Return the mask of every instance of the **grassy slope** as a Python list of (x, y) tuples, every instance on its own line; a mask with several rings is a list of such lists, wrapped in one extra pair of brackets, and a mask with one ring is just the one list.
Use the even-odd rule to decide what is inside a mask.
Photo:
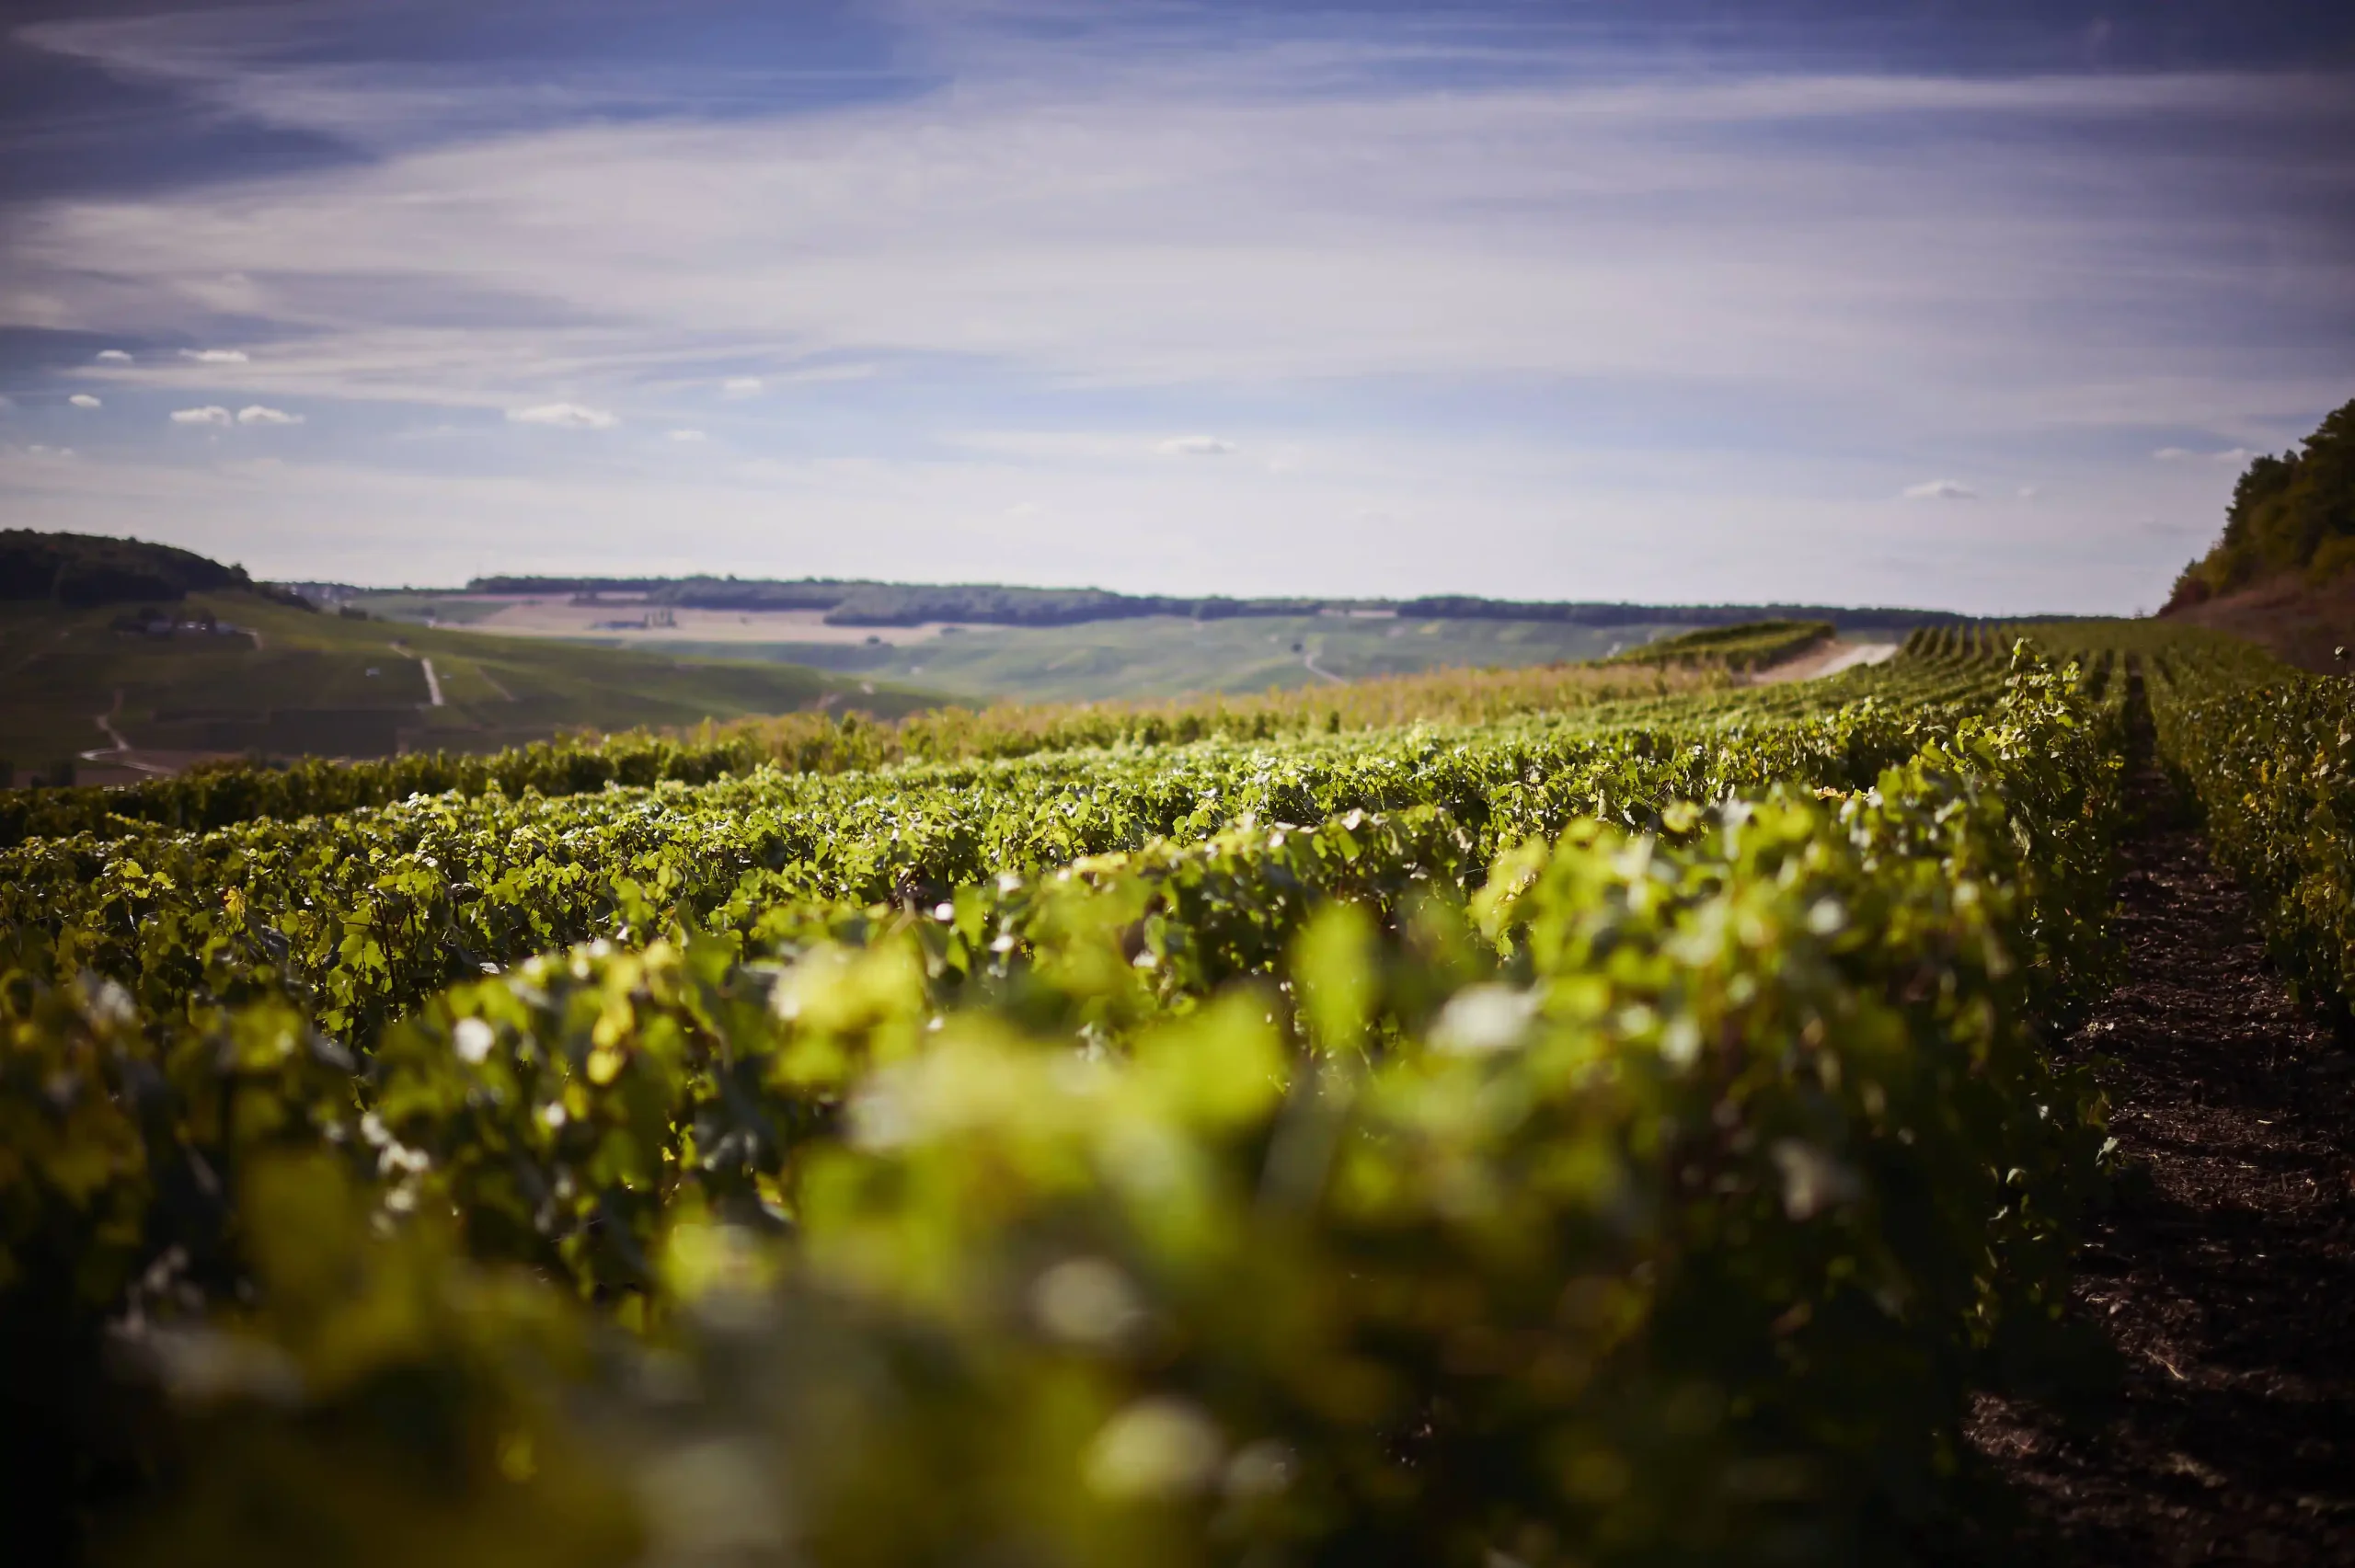
[[(867, 680), (908, 681), (964, 695), (1040, 701), (1082, 701), (1161, 697), (1204, 692), (1242, 692), (1316, 684), (1323, 679), (1307, 662), (1343, 680), (1452, 667), (1518, 666), (1598, 658), (1673, 628), (1649, 626), (1596, 629), (1555, 623), (1304, 616), (1198, 621), (1177, 617), (1150, 617), (1047, 628), (978, 627), (902, 646), (794, 643), (755, 644), (633, 643), (699, 657), (783, 659), (855, 674)], [(419, 597), (415, 614), (430, 602), (446, 620), (464, 604), (445, 596)], [(368, 602), (401, 613), (400, 601), (387, 594)]]
[[(254, 715), (287, 707), (395, 709), (405, 744), (473, 750), (508, 745), (579, 727), (611, 729), (787, 711), (825, 703), (895, 716), (938, 699), (879, 684), (869, 693), (859, 680), (781, 663), (692, 660), (668, 653), (619, 651), (309, 613), (229, 590), (193, 596), (178, 608), (184, 617), (203, 610), (259, 634), (260, 647), (246, 636), (127, 637), (108, 628), (122, 606), (75, 612), (46, 603), (0, 605), (0, 751), (23, 772), (107, 743), (92, 716), (113, 710), (117, 727), (138, 746), (192, 750), (202, 719), (173, 719), (173, 714)], [(446, 704), (429, 708), (421, 659), (431, 658)]]
[(1688, 662), (1719, 664), (1738, 671), (1758, 670), (1783, 663), (1832, 641), (1836, 631), (1831, 622), (1772, 620), (1696, 630), (1664, 637), (1617, 656), (1613, 662), (1648, 664)]
[(2256, 642), (2287, 662), (2315, 672), (2348, 672), (2349, 667), (2333, 660), (2333, 647), (2344, 646), (2355, 651), (2355, 574), (2347, 574), (2319, 585), (2310, 584), (2301, 573), (2279, 576), (2189, 608), (2166, 611), (2165, 620), (2229, 632)]

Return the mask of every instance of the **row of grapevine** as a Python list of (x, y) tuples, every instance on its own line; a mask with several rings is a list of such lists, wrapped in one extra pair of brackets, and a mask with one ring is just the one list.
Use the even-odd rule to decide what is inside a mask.
[(1901, 647), (1907, 657), (1919, 659), (1976, 661), (2002, 657), (2021, 635), (2024, 628), (1994, 623), (1973, 624), (1916, 628), (1908, 635)]
[(2199, 808), (2213, 856), (2248, 888), (2272, 953), (2297, 991), (2326, 1013), (2345, 1016), (2355, 1001), (2355, 690), (2347, 681), (2301, 672), (2241, 637), (2168, 623), (2064, 623), (2034, 629), (2039, 640), (2091, 657), (2132, 661), (2143, 677), (2158, 756)]
[[(1794, 714), (1870, 695), (1914, 698), (1920, 670), (1858, 672), (1838, 682), (1755, 705), (1714, 669), (1635, 671), (1581, 665), (1436, 673), (1351, 682), (1347, 687), (1154, 704), (941, 708), (881, 724), (858, 714), (801, 713), (699, 728), (684, 738), (633, 734), (530, 746), (482, 756), (435, 752), (370, 761), (221, 766), (125, 786), (0, 790), (0, 848), (36, 839), (210, 830), (260, 818), (292, 820), (394, 804), (419, 795), (564, 795), (670, 782), (700, 783), (764, 768), (828, 774), (914, 762), (1008, 759), (1076, 750), (1188, 744), (1209, 739), (1256, 742), (1420, 723), (1488, 724), (1539, 715), (1578, 715), (1599, 725), (1735, 711)], [(1947, 676), (1948, 699), (1983, 687), (1984, 668)]]
[[(1389, 801), (964, 881), (918, 910), (809, 900), (748, 904), (726, 933), (580, 948), (458, 986), (384, 1031), (364, 1060), (277, 997), (207, 1011), (176, 1034), (90, 971), (10, 980), (0, 1195), (12, 1360), (110, 1319), (178, 1398), (176, 1487), (117, 1544), (139, 1561), (1891, 1561), (1928, 1554), (1970, 1387), (2051, 1329), (2099, 1138), (2089, 1090), (2044, 1065), (2035, 1020), (2060, 1017), (2105, 975), (2108, 839), (2117, 818), (2115, 712), (2027, 667), (1988, 716), (1915, 726), (1905, 750), (1812, 791), (1703, 809), (1651, 796), (1635, 826), (1512, 814), (1502, 791)], [(1829, 723), (1719, 738), (1710, 776), (1744, 795), (1828, 759)], [(644, 1336), (589, 1356), (574, 1295)]]
[(1478, 854), (1528, 834), (1551, 834), (1578, 813), (1644, 824), (1669, 799), (1714, 799), (1786, 778), (1850, 786), (1913, 750), (1916, 713), (1867, 703), (1823, 716), (1732, 728), (1716, 722), (1600, 731), (1536, 725), (1315, 738), (1267, 748), (1212, 744), (829, 775), (758, 773), (716, 782), (558, 797), (435, 796), (315, 821), (258, 820), (201, 835), (165, 832), (34, 841), (0, 853), (0, 962), (41, 977), (90, 969), (119, 981), (155, 1017), (278, 991), (296, 999), (331, 1032), (363, 1042), (424, 995), (465, 975), (599, 935), (627, 942), (682, 920), (719, 930), (742, 927), (766, 910), (814, 900), (930, 904), (959, 885), (1168, 838), (1191, 839), (1240, 820), (1312, 822), (1347, 811), (1442, 805), (1475, 833)]
[(2355, 999), (2355, 687), (2344, 680), (2309, 675), (2278, 663), (2248, 645), (2221, 635), (2188, 634), (2170, 637), (2145, 660), (2150, 704), (2161, 753), (2183, 778), (2202, 809), (2212, 853), (2249, 888), (2272, 951), (2298, 990), (2326, 1011), (2344, 1015)]
[(1205, 739), (1265, 741), (1296, 734), (1394, 727), (1414, 722), (1483, 723), (1710, 690), (1724, 683), (1722, 672), (1634, 671), (1555, 665), (1527, 670), (1447, 671), (1358, 682), (1339, 689), (1143, 704), (995, 705), (981, 711), (948, 706), (882, 723), (856, 714), (802, 713), (702, 727), (683, 738), (635, 734), (527, 746), (490, 754), (421, 753), (370, 761), (224, 765), (131, 785), (0, 790), (0, 847), (40, 837), (109, 836), (157, 827), (200, 832), (260, 818), (293, 819), (395, 803), (415, 795), (568, 795), (668, 782), (701, 783), (768, 766), (790, 772), (835, 773), (905, 762), (1004, 758), (1122, 745), (1184, 744)]
[(1611, 664), (1645, 664), (1666, 668), (1718, 666), (1734, 672), (1748, 672), (1775, 664), (1835, 638), (1837, 627), (1826, 621), (1774, 620), (1729, 626), (1705, 628), (1662, 638), (1612, 656)]

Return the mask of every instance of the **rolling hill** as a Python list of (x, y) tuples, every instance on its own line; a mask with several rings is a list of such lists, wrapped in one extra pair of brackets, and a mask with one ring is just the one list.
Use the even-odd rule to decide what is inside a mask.
[(1893, 643), (1914, 626), (1961, 624), (1968, 618), (1938, 612), (1804, 607), (1503, 601), (1456, 597), (1398, 601), (1151, 599), (1081, 589), (1017, 589), (982, 586), (927, 588), (751, 579), (485, 578), (462, 590), (364, 590), (318, 584), (314, 591), (384, 617), (422, 625), (463, 625), (484, 634), (666, 651), (676, 658), (775, 659), (876, 681), (915, 684), (968, 699), (1041, 702), (1155, 700), (1199, 692), (1240, 694), (1450, 668), (1522, 667), (1606, 658), (1661, 637), (1701, 635), (1768, 619), (1829, 623), (1852, 638)]
[[(13, 783), (56, 782), (68, 771), (82, 783), (122, 782), (226, 754), (373, 756), (416, 749), (489, 750), (580, 728), (608, 730), (827, 706), (894, 716), (939, 701), (926, 693), (786, 663), (727, 660), (483, 635), (313, 610), (198, 556), (199, 568), (141, 553), (159, 549), (107, 540), (105, 552), (82, 551), (71, 535), (0, 536), (1, 563), (24, 567), (0, 587), (0, 756)], [(66, 600), (57, 589), (63, 581), (86, 585)], [(64, 542), (42, 553), (31, 542)]]

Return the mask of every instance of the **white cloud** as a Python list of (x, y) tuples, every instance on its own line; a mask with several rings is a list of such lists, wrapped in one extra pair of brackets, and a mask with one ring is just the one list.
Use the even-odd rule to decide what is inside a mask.
[(281, 426), (304, 423), (304, 416), (258, 405), (245, 406), (236, 416), (239, 424)]
[[(2183, 506), (2162, 473), (2128, 455), (2146, 485), (2094, 485), (2072, 472), (2070, 528), (2056, 531), (2038, 508), (1926, 507), (1940, 515), (1896, 532), (1874, 486), (1841, 493), (1842, 467), (1739, 468), (1739, 506), (1683, 452), (1627, 452), (1609, 438), (1566, 450), (1557, 430), (1486, 442), (1476, 465), (1435, 433), (1304, 437), (1301, 476), (1279, 488), (1246, 463), (1155, 460), (1150, 441), (1130, 438), (1128, 464), (1011, 463), (993, 455), (941, 456), (918, 464), (799, 456), (754, 466), (688, 461), (646, 467), (607, 441), (563, 442), (593, 451), (546, 474), (435, 474), (416, 466), (364, 466), (330, 456), (245, 482), (226, 464), (132, 455), (12, 474), (0, 455), (0, 486), (17, 526), (134, 533), (244, 560), (259, 576), (370, 582), (446, 580), (487, 568), (559, 573), (580, 570), (581, 551), (636, 545), (631, 571), (773, 573), (780, 514), (824, 518), (828, 526), (796, 533), (797, 572), (845, 578), (903, 575), (912, 558), (942, 580), (1082, 581), (1137, 592), (1394, 594), (1460, 592), (1525, 598), (1918, 602), (1993, 615), (2058, 608), (2130, 611), (2137, 595), (2162, 594), (2181, 565), (2179, 541), (2143, 534), (2135, 520)], [(1366, 512), (1386, 514), (1379, 548), (1335, 549), (1335, 538), (1366, 540)], [(694, 517), (693, 530), (646, 530), (648, 515)], [(1036, 521), (999, 517), (1020, 500), (1042, 508)], [(1662, 553), (1663, 536), (1690, 546)]]
[(97, 362), (131, 364), (132, 358), (128, 352), (119, 349), (107, 349), (98, 353), (95, 357)]
[(98, 397), (86, 394), (74, 394), (68, 399), (69, 404), (75, 407), (86, 409), (99, 409), (103, 405)]
[(728, 378), (721, 385), (723, 395), (731, 398), (742, 398), (756, 395), (764, 389), (762, 378), (748, 376)]
[(1914, 500), (1974, 500), (1978, 498), (1978, 491), (1959, 481), (1949, 479), (1935, 479), (1909, 486), (1902, 492), (1904, 498)]
[[(1677, 451), (1679, 506), (1643, 509), (1668, 526), (1723, 526), (1725, 593), (1750, 592), (1788, 552), (1795, 489), (1844, 496), (1853, 537), (1819, 532), (1859, 594), (2005, 603), (1987, 573), (1878, 578), (1889, 483), (1859, 452), (1942, 452), (1988, 476), (2036, 464), (2073, 508), (2147, 507), (2193, 475), (2133, 458), (2156, 432), (2256, 441), (2346, 396), (2327, 334), (2279, 329), (2341, 314), (2346, 236), (2280, 192), (2319, 187), (2349, 142), (2298, 128), (2290, 102), (2355, 104), (2343, 75), (1825, 76), (1786, 61), (1624, 64), (1552, 29), (1463, 40), (1424, 18), (1375, 42), (1311, 22), (1194, 50), (1184, 29), (1071, 68), (1088, 46), (1000, 25), (1039, 0), (884, 10), (913, 32), (997, 33), (996, 52), (924, 60), (908, 89), (741, 116), (522, 114), (488, 135), (477, 85), (451, 75), (405, 77), (463, 102), (395, 101), (379, 72), (306, 67), (268, 37), (179, 55), (218, 102), (381, 129), (364, 162), (238, 180), (22, 203), (10, 223), (9, 288), (55, 300), (61, 326), (177, 343), (236, 334), (271, 345), (236, 392), (300, 408), (323, 395), (499, 411), (521, 421), (607, 429), (614, 417), (521, 407), (559, 394), (617, 410), (649, 385), (720, 396), (754, 362), (775, 406), (798, 397), (797, 366), (879, 367), (823, 439), (873, 463), (826, 498), (888, 538), (935, 513), (969, 519), (1035, 495), (1074, 543), (1166, 491), (1274, 525), (1250, 561), (1201, 552), (1198, 589), (1341, 591), (1333, 546), (1367, 507), (1419, 513), (1333, 468), (1275, 472), (1258, 461), (1311, 428), (1366, 442), (1428, 441), (1428, 475), (1478, 475), (1561, 401), (1568, 429), (1591, 406), (1638, 452)], [(1061, 421), (1116, 452), (990, 451), (970, 489), (936, 487), (932, 457), (974, 423)], [(1470, 486), (1463, 507), (1435, 495), (1419, 514), (1453, 520), (1394, 559), (1445, 557), (1471, 591), (1453, 532), (1522, 515), (1510, 486)], [(2005, 580), (2126, 597), (2122, 567), (2027, 547), (2003, 555)], [(1559, 565), (1556, 592), (1653, 592), (1648, 561), (1588, 569), (1607, 527)], [(1592, 449), (1528, 504), (1576, 512), (1615, 492)], [(569, 480), (616, 443), (550, 438), (506, 444)], [(1162, 563), (1211, 526), (1172, 510), (1118, 558)], [(2041, 508), (1930, 508), (1979, 540), (2034, 522)], [(1202, 424), (1242, 442), (1246, 458), (1182, 463), (1161, 438)], [(623, 521), (600, 548), (679, 551), (682, 570), (758, 558), (686, 559), (705, 540), (652, 541)], [(2211, 132), (2253, 149), (2244, 191), (2215, 186)], [(561, 524), (535, 565), (560, 571), (582, 534)], [(87, 54), (123, 66), (132, 39), (83, 32)], [(718, 476), (685, 462), (657, 465), (681, 494)], [(2278, 207), (2262, 256), (2245, 246), (2248, 213)], [(1541, 592), (1505, 572), (1487, 591)], [(1069, 388), (1122, 390), (1079, 407)]]
[[(185, 331), (193, 280), (243, 273), (257, 297), (240, 307), (300, 328), (273, 344), (270, 369), (297, 354), (317, 377), (367, 382), (422, 351), (439, 359), (443, 383), (500, 383), (522, 354), (553, 353), (580, 384), (715, 340), (733, 354), (954, 354), (1099, 382), (1402, 373), (1666, 374), (1710, 383), (1740, 377), (1950, 402), (1963, 363), (1993, 407), (2039, 384), (2065, 403), (2088, 377), (2135, 376), (2180, 361), (2161, 333), (2069, 365), (2071, 344), (2011, 323), (2117, 293), (2105, 257), (2180, 225), (2127, 185), (2116, 202), (2057, 201), (2110, 166), (2059, 143), (2028, 176), (1992, 161), (1972, 129), (2055, 117), (2277, 113), (2285, 87), (2231, 77), (1960, 79), (1769, 76), (1608, 83), (1568, 76), (1435, 93), (1385, 80), (1348, 40), (1303, 38), (1212, 63), (1179, 51), (1144, 52), (1109, 81), (1004, 56), (951, 91), (759, 119), (587, 124), (396, 150), (363, 166), (255, 180), (231, 190), (51, 204), (29, 213), (20, 251), (84, 315), (117, 304)], [(2215, 271), (2153, 265), (2140, 288), (2212, 299)], [(230, 96), (277, 92), (283, 72), (210, 57)], [(523, 306), (465, 334), (433, 329), (455, 306)], [(1790, 120), (1853, 121), (1856, 135), (1781, 136)], [(631, 246), (612, 243), (615, 204), (648, 216)], [(2292, 311), (2308, 278), (2293, 269), (2269, 296)], [(86, 31), (76, 46), (104, 56), (122, 37)], [(2138, 296), (2139, 319), (2170, 319), (2162, 298)], [(2315, 268), (2311, 292), (2335, 302), (2338, 285)], [(1531, 39), (1534, 69), (1559, 40)]]
[(2204, 462), (2230, 464), (2246, 464), (2252, 454), (2246, 448), (2235, 447), (2211, 452), (2200, 452), (2176, 446), (2168, 446), (2156, 450), (2152, 454), (2154, 460), (2166, 463)]
[(203, 364), (242, 364), (249, 362), (249, 357), (244, 350), (230, 349), (184, 349), (180, 351), (182, 358)]
[(675, 442), (687, 443), (698, 443), (706, 441), (706, 432), (696, 429), (678, 429), (669, 431), (669, 439)]
[(174, 410), (168, 417), (173, 423), (228, 427), (234, 419), (228, 408), (216, 406)]
[(28, 454), (37, 459), (55, 461), (71, 460), (77, 454), (73, 448), (54, 447), (40, 444), (32, 444), (26, 449)]
[(1158, 448), (1138, 433), (1083, 429), (976, 429), (945, 432), (941, 438), (949, 444), (967, 451), (1025, 463), (1091, 463), (1132, 467)]
[(1166, 454), (1191, 456), (1215, 456), (1230, 453), (1237, 450), (1232, 442), (1209, 435), (1192, 435), (1166, 440), (1158, 444), (1157, 450)]
[(2017, 498), (2024, 500), (2036, 498), (2041, 492), (2041, 486), (2035, 484), (2028, 484), (2019, 486), (2016, 493)]
[(615, 415), (606, 411), (568, 402), (509, 409), (506, 417), (512, 422), (555, 428), (604, 429), (613, 428), (619, 422)]

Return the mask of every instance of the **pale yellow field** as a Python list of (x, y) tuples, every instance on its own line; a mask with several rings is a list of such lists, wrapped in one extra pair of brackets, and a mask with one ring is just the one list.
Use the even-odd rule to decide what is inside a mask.
[(575, 604), (560, 598), (519, 598), (509, 601), (494, 613), (467, 623), (468, 630), (512, 635), (612, 639), (626, 644), (676, 642), (767, 644), (794, 643), (866, 644), (871, 640), (897, 647), (937, 638), (947, 623), (880, 627), (831, 625), (820, 610), (742, 612), (677, 608), (670, 611), (671, 624), (641, 628), (613, 624), (634, 622), (647, 612), (643, 603), (615, 598), (594, 605)]

